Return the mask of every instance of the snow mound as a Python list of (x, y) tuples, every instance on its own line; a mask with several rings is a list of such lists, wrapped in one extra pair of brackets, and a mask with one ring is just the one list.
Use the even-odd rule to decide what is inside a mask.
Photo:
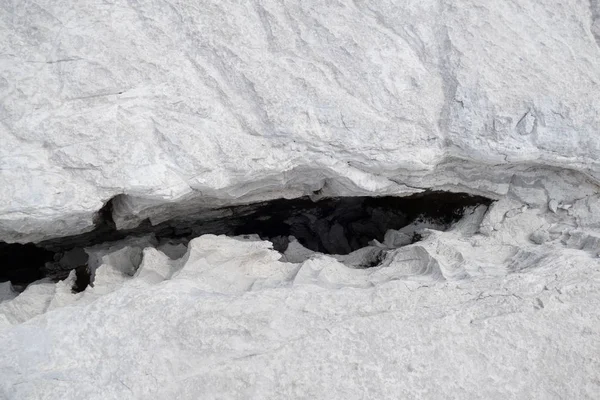
[[(114, 219), (120, 228), (132, 227), (148, 217), (156, 222), (197, 209), (307, 195), (380, 195), (417, 193), (427, 189), (460, 191), (499, 198), (518, 189), (525, 204), (541, 199), (526, 192), (535, 187), (564, 186), (562, 198), (575, 191), (582, 199), (588, 180), (597, 185), (600, 178), (600, 89), (600, 60), (597, 1), (521, 0), (508, 4), (467, 0), (456, 6), (452, 0), (390, 1), (338, 1), (294, 0), (283, 3), (219, 1), (202, 8), (183, 0), (134, 2), (117, 0), (101, 4), (43, 1), (7, 3), (0, 8), (0, 138), (0, 240), (27, 242), (90, 231), (95, 214), (112, 198)], [(553, 175), (554, 184), (539, 178)]]
[[(88, 266), (76, 265), (63, 281), (38, 280), (25, 288), (0, 282), (0, 399), (237, 399), (326, 398), (595, 399), (600, 391), (600, 4), (598, 0), (418, 1), (360, 0), (212, 1), (162, 0), (60, 1), (0, 1), (0, 248), (10, 249), (6, 243), (40, 243), (104, 229), (122, 237), (138, 228), (178, 222), (202, 214), (208, 222), (234, 213), (234, 205), (249, 206), (275, 199), (405, 196), (433, 191), (478, 195), (494, 201), (490, 208), (474, 208), (452, 227), (421, 219), (356, 249), (345, 243), (328, 243), (329, 256), (304, 247), (294, 236), (277, 234), (271, 244), (252, 234), (241, 237), (207, 235), (171, 242), (156, 237), (128, 237), (115, 243), (87, 244)], [(333, 223), (325, 233), (334, 240), (343, 228)], [(78, 274), (88, 270), (90, 284)]]
[[(424, 224), (410, 228), (424, 236), (421, 241), (396, 248), (371, 246), (385, 251), (381, 263), (369, 268), (343, 263), (335, 255), (307, 254), (295, 244), (295, 255), (303, 254), (304, 262), (282, 262), (287, 257), (272, 249), (271, 243), (251, 237), (202, 236), (192, 240), (183, 256), (175, 260), (156, 249), (150, 241), (140, 253), (141, 240), (95, 247), (95, 254), (104, 254), (96, 270), (94, 284), (81, 293), (72, 293), (73, 276), (59, 283), (36, 282), (17, 297), (0, 302), (0, 392), (6, 399), (271, 398), (395, 398), (399, 396), (437, 398), (594, 398), (600, 388), (593, 378), (600, 369), (599, 351), (600, 258), (589, 249), (594, 240), (570, 231), (539, 245), (527, 238), (549, 215), (530, 208), (504, 218), (488, 235), (481, 232), (494, 216), (495, 203), (486, 215), (479, 206), (445, 232)], [(514, 229), (524, 233), (519, 236), (504, 233)], [(139, 263), (131, 270), (132, 254)]]

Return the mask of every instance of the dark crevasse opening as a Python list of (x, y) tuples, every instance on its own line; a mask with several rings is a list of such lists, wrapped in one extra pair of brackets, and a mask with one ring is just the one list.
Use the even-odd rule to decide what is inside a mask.
[(41, 279), (45, 276), (40, 268), (47, 262), (54, 261), (55, 252), (47, 250), (32, 243), (22, 244), (8, 244), (0, 241), (0, 281), (10, 281), (16, 284), (22, 284), (31, 282)]
[[(328, 198), (316, 202), (307, 197), (288, 200), (284, 199), (208, 210), (196, 210), (192, 215), (171, 220), (154, 226), (147, 221), (134, 229), (117, 231), (111, 217), (111, 205), (110, 201), (98, 214), (96, 228), (90, 232), (79, 235), (57, 238), (34, 244), (9, 244), (0, 242), (0, 281), (9, 281), (17, 285), (23, 285), (45, 277), (64, 279), (72, 269), (76, 269), (76, 281), (73, 291), (83, 291), (90, 281), (85, 247), (120, 240), (127, 237), (153, 234), (159, 240), (174, 240), (184, 242), (203, 234), (222, 234), (232, 236), (252, 234), (273, 242), (275, 249), (282, 252), (286, 250), (291, 235), (305, 247), (311, 250), (328, 254), (346, 254), (367, 246), (374, 240), (382, 241), (385, 234), (389, 229), (399, 229), (419, 219), (425, 219), (447, 227), (461, 218), (465, 208), (480, 205), (490, 205), (491, 199), (459, 193), (439, 192), (426, 192), (408, 197), (348, 197)], [(412, 240), (419, 240), (418, 234)]]
[(367, 246), (375, 239), (381, 242), (388, 229), (399, 229), (420, 218), (436, 221), (442, 225), (448, 225), (460, 219), (465, 207), (484, 203), (484, 199), (466, 195), (436, 193), (432, 194), (402, 198), (394, 197), (356, 197), (334, 198), (313, 202), (309, 199), (287, 200), (278, 200), (271, 202), (252, 218), (241, 218), (233, 233), (237, 235), (246, 234), (258, 234), (261, 238), (273, 241), (276, 250), (285, 251), (288, 236), (293, 236), (305, 247), (311, 250), (327, 254), (346, 254)]

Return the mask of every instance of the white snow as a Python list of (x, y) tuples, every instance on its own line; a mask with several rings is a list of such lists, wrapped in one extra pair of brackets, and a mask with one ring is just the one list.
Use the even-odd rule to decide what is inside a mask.
[[(8, 283), (0, 283), (0, 399), (362, 399), (482, 399), (597, 399), (600, 387), (600, 1), (567, 0), (462, 1), (442, 0), (262, 0), (195, 2), (187, 0), (146, 0), (74, 1), (0, 1), (0, 241), (27, 243), (90, 231), (98, 211), (112, 198), (112, 216), (118, 229), (133, 228), (146, 219), (155, 224), (194, 213), (218, 215), (216, 208), (279, 198), (406, 195), (433, 189), (478, 194), (496, 200), (490, 210), (476, 208), (446, 232), (424, 221), (386, 234), (385, 239), (345, 256), (317, 254), (293, 240), (283, 256), (257, 237), (202, 236), (187, 242), (160, 242), (149, 236), (86, 248), (95, 285), (73, 294), (74, 270), (64, 282), (36, 281), (20, 293)], [(423, 239), (410, 245), (416, 233)]]
[[(431, 0), (407, 1), (220, 1), (198, 6), (186, 0), (71, 2), (43, 0), (0, 3), (0, 239), (7, 241), (29, 242), (91, 230), (93, 217), (106, 201), (119, 194), (113, 214), (119, 227), (131, 227), (148, 217), (157, 222), (204, 207), (308, 195), (320, 189), (322, 195), (406, 194), (434, 188), (485, 194), (497, 199), (513, 191), (552, 185), (539, 178), (551, 176), (571, 200), (584, 197), (582, 185), (595, 187), (600, 178), (600, 49), (597, 41), (598, 1), (520, 0), (511, 2)], [(520, 200), (529, 203), (539, 200), (524, 193)]]
[(595, 398), (599, 392), (600, 348), (600, 263), (597, 242), (574, 231), (538, 245), (525, 237), (539, 225), (543, 225), (550, 214), (528, 209), (498, 223), (488, 236), (479, 232), (480, 224), (495, 214), (478, 207), (446, 232), (425, 228), (423, 241), (390, 250), (382, 265), (366, 269), (349, 267), (331, 256), (314, 253), (299, 263), (282, 262), (270, 243), (250, 238), (205, 235), (190, 241), (186, 255), (174, 260), (148, 244), (132, 277), (128, 262), (138, 247), (107, 245), (93, 286), (76, 295), (67, 290), (72, 277), (56, 284), (36, 282), (14, 299), (0, 303), (0, 394), (8, 399), (72, 399), (323, 398), (540, 398)]

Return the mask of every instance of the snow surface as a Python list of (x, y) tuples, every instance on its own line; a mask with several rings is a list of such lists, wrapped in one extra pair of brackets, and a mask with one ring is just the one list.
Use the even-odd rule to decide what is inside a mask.
[[(454, 1), (450, 0), (264, 0), (196, 2), (186, 0), (0, 1), (0, 10), (0, 241), (33, 242), (92, 230), (95, 215), (110, 199), (117, 228), (130, 228), (147, 218), (156, 223), (202, 210), (269, 199), (345, 195), (407, 195), (429, 189), (480, 194), (496, 200), (489, 210), (475, 209), (447, 232), (425, 224), (388, 232), (384, 241), (344, 256), (315, 254), (294, 241), (283, 256), (256, 238), (201, 236), (185, 246), (140, 237), (88, 248), (95, 286), (73, 294), (74, 272), (63, 282), (38, 281), (19, 293), (7, 283), (0, 283), (0, 399), (391, 398), (598, 399), (600, 391), (600, 8), (599, 0)], [(406, 245), (415, 230), (424, 240)], [(360, 267), (381, 258), (381, 265), (366, 269)]]
[[(74, 276), (56, 284), (41, 282), (32, 284), (16, 298), (0, 303), (0, 396), (9, 399), (151, 399), (385, 398), (536, 399), (596, 398), (600, 390), (600, 263), (597, 241), (573, 231), (537, 244), (524, 238), (548, 222), (548, 214), (531, 208), (507, 216), (490, 235), (479, 232), (494, 214), (497, 202), (489, 213), (480, 206), (446, 232), (420, 226), (423, 241), (390, 250), (382, 265), (364, 270), (350, 267), (329, 256), (314, 253), (301, 263), (282, 262), (270, 243), (252, 238), (205, 235), (190, 241), (186, 255), (174, 260), (152, 246), (150, 238), (96, 248), (95, 285), (76, 295), (71, 292)], [(297, 243), (295, 254), (302, 254)]]
[(600, 7), (597, 0), (454, 1), (450, 0), (350, 0), (222, 1), (197, 3), (186, 0), (146, 0), (77, 1), (0, 1), (0, 240), (26, 242), (91, 230), (94, 215), (111, 197), (119, 195), (114, 215), (119, 227), (129, 227), (148, 217), (157, 221), (198, 208), (284, 197), (296, 197), (320, 190), (322, 194), (408, 194), (431, 188), (456, 190), (502, 197), (514, 187), (526, 187), (551, 172), (573, 192), (588, 178), (596, 185), (600, 179), (600, 52), (598, 34)]

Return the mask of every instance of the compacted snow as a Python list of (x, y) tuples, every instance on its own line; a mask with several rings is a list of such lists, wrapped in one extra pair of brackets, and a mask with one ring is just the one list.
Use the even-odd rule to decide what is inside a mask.
[[(469, 211), (461, 221), (445, 232), (421, 226), (414, 227), (424, 237), (420, 242), (392, 249), (381, 244), (388, 255), (381, 265), (365, 269), (354, 269), (325, 254), (310, 254), (303, 262), (289, 263), (266, 242), (250, 237), (202, 236), (191, 241), (186, 249), (174, 245), (162, 248), (175, 259), (149, 245), (150, 237), (87, 249), (97, 266), (94, 285), (75, 295), (71, 291), (74, 275), (57, 284), (42, 281), (32, 284), (16, 298), (0, 303), (0, 393), (8, 399), (249, 398), (513, 398), (532, 399), (595, 398), (600, 391), (600, 313), (600, 260), (592, 237), (563, 235), (539, 244), (522, 239), (531, 227), (545, 222), (538, 211), (526, 210), (505, 218), (491, 234), (480, 233), (492, 214), (483, 206)], [(285, 257), (302, 257), (301, 245), (289, 246)]]
[[(284, 398), (401, 399), (596, 399), (600, 397), (600, 8), (599, 0), (406, 0), (232, 0), (214, 1), (162, 0), (0, 1), (0, 251), (29, 242), (27, 250), (52, 243), (68, 251), (69, 236), (109, 232), (122, 240), (84, 243), (92, 285), (85, 287), (81, 265), (60, 282), (47, 277), (25, 286), (0, 282), (0, 399), (279, 399)], [(247, 207), (276, 199), (406, 196), (441, 191), (483, 196), (493, 203), (467, 209), (462, 219), (449, 227), (430, 220), (416, 221), (348, 254), (323, 254), (303, 246), (299, 237), (260, 238), (257, 231), (242, 236), (205, 234), (169, 243), (147, 227), (166, 226), (176, 232), (178, 221), (235, 217), (235, 205)], [(0, 260), (0, 277), (9, 269), (27, 270), (8, 255)], [(325, 234), (338, 237), (343, 227), (334, 226)], [(145, 236), (120, 234), (148, 228)]]
[(427, 189), (463, 191), (499, 198), (512, 186), (525, 186), (555, 170), (574, 175), (573, 181), (600, 181), (600, 17), (598, 0), (518, 0), (514, 1), (448, 0), (227, 0), (196, 3), (188, 0), (4, 1), (0, 5), (0, 241), (29, 242), (91, 230), (95, 213), (115, 195), (114, 219), (119, 227), (130, 227), (149, 217), (156, 222), (198, 207), (297, 197), (319, 191), (324, 195), (411, 194)]

